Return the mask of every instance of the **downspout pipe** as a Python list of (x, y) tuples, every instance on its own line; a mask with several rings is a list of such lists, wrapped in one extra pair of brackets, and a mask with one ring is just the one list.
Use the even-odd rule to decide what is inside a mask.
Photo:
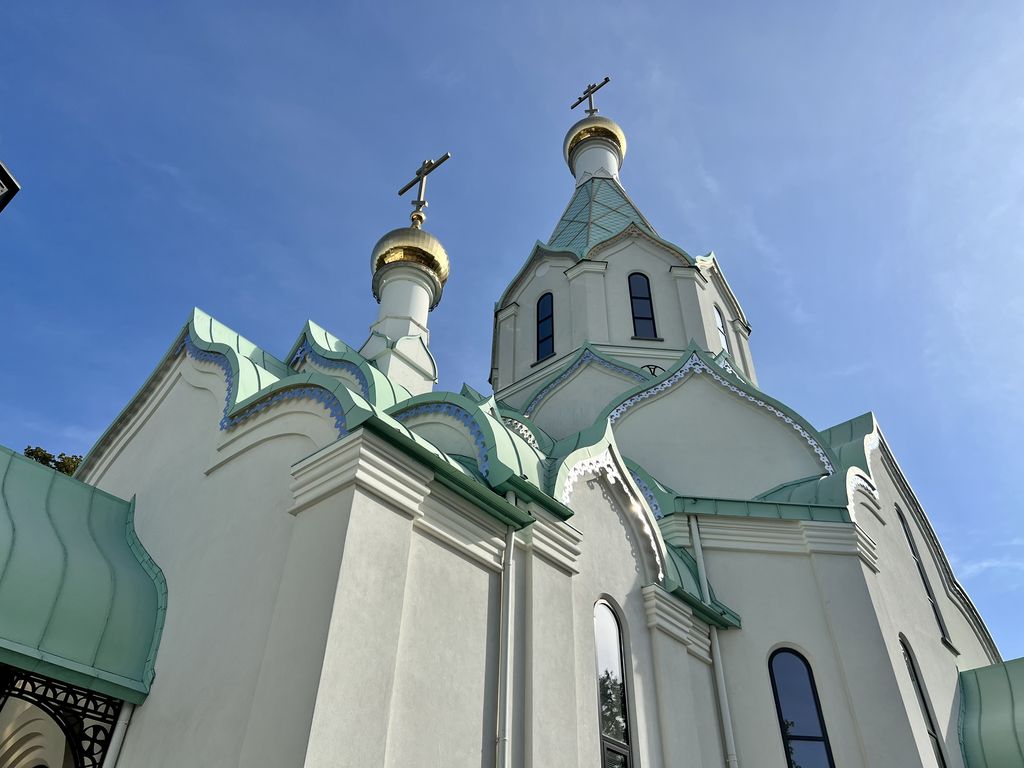
[[(734, 731), (725, 682), (724, 671), (717, 626), (710, 625), (711, 652), (715, 683), (726, 754), (726, 765), (730, 768), (738, 768), (739, 764), (736, 749)], [(709, 606), (711, 602), (697, 516), (688, 514), (688, 521), (691, 539), (697, 564), (699, 585), (702, 599)]]
[[(511, 714), (511, 687), (510, 683), (512, 660), (511, 647), (513, 634), (513, 594), (515, 529), (510, 524), (506, 529), (502, 567), (500, 604), (499, 651), (497, 698), (497, 721), (495, 747), (495, 768), (507, 768), (511, 763), (511, 746), (509, 737)], [(510, 491), (506, 497), (510, 504), (516, 505), (516, 495)]]
[(131, 719), (135, 706), (130, 703), (126, 702), (122, 705), (107, 751), (106, 756), (102, 764), (102, 768), (114, 768), (117, 764), (124, 740), (127, 728)]

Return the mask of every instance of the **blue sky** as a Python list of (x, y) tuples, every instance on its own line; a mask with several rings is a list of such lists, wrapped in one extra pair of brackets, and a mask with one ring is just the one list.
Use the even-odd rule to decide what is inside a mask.
[(24, 189), (0, 217), (0, 332), (9, 362), (0, 368), (0, 443), (83, 453), (144, 381), (196, 304), (273, 353), (284, 355), (308, 317), (358, 346), (377, 310), (369, 291), (369, 252), (379, 235), (407, 220), (409, 204), (394, 195), (422, 159), (450, 149), (455, 157), (430, 182), (429, 226), (453, 257), (453, 275), (430, 325), (443, 388), (487, 387), (493, 303), (538, 239), (547, 239), (572, 192), (572, 181), (559, 153), (572, 99), (586, 83), (611, 74), (598, 105), (623, 125), (631, 143), (622, 182), (660, 234), (694, 254), (714, 249), (754, 328), (751, 342), (762, 387), (823, 428), (872, 409), (1005, 657), (1024, 656), (1024, 528), (1020, 501), (1024, 298), (1024, 7), (1018, 1), (975, 4), (908, 2), (789, 3), (563, 2), (385, 4), (312, 2), (36, 3), (10, 1), (0, 11), (6, 55), (0, 74), (0, 154)]

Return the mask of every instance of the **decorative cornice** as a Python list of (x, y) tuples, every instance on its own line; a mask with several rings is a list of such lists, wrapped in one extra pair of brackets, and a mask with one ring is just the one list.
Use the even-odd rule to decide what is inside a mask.
[(653, 513), (656, 520), (662, 519), (663, 515), (661, 508), (656, 496), (644, 480), (640, 476), (637, 472), (630, 470), (630, 473), (634, 482), (646, 500)]
[(572, 576), (579, 572), (578, 562), (581, 552), (582, 535), (573, 528), (558, 521), (535, 504), (530, 504), (529, 509), (536, 519), (524, 535), (534, 554), (542, 558)]
[(689, 607), (674, 598), (658, 585), (649, 585), (641, 588), (648, 627), (659, 631), (686, 647), (688, 653), (707, 663), (711, 663), (710, 640), (707, 626), (699, 620), (695, 620), (693, 612)]
[(590, 348), (586, 346), (575, 361), (533, 396), (521, 413), (529, 417), (537, 407), (550, 393), (582, 367), (589, 364), (594, 363), (623, 375), (641, 382), (647, 380), (645, 376), (624, 366), (618, 365), (594, 353)]
[(416, 405), (391, 415), (397, 421), (404, 423), (418, 416), (431, 415), (454, 420), (467, 430), (474, 444), (477, 453), (476, 457), (479, 470), (484, 477), (488, 476), (490, 467), (489, 463), (486, 439), (475, 417), (466, 409), (448, 402), (433, 402)]
[(303, 362), (308, 360), (320, 367), (330, 370), (341, 370), (353, 376), (358, 384), (362, 396), (368, 400), (372, 400), (369, 384), (363, 371), (355, 364), (349, 361), (333, 360), (323, 356), (314, 350), (306, 340), (302, 342), (289, 364), (295, 369)]
[(542, 451), (532, 431), (522, 422), (511, 417), (502, 417), (503, 423), (530, 445), (535, 450)]
[(698, 373), (709, 375), (720, 385), (753, 404), (768, 411), (795, 430), (808, 444), (815, 453), (829, 475), (834, 472), (834, 467), (823, 446), (801, 424), (778, 408), (762, 399), (752, 395), (722, 377), (717, 373), (694, 352), (684, 365), (667, 378), (628, 398), (612, 410), (608, 417), (612, 425), (634, 407), (645, 400), (655, 397), (686, 380), (690, 375)]
[[(562, 494), (562, 503), (568, 506), (574, 487), (579, 480), (588, 475), (605, 478), (610, 485), (618, 485), (627, 496), (632, 496), (626, 481), (612, 457), (610, 449), (606, 449), (603, 453), (582, 459), (573, 465), (566, 476)], [(625, 503), (627, 511), (638, 523), (641, 533), (647, 538), (657, 566), (657, 578), (660, 583), (664, 578), (664, 567), (655, 533), (641, 509), (640, 503)]]
[(221, 430), (227, 430), (285, 400), (294, 399), (307, 399), (321, 404), (330, 413), (341, 436), (347, 435), (345, 414), (341, 404), (331, 392), (319, 386), (284, 386), (267, 396), (259, 398), (243, 408), (236, 414), (230, 414), (233, 389), (233, 376), (232, 369), (224, 355), (199, 349), (192, 341), (190, 335), (186, 334), (181, 346), (189, 356), (197, 360), (217, 365), (224, 373), (226, 380), (226, 393), (224, 412), (219, 426)]

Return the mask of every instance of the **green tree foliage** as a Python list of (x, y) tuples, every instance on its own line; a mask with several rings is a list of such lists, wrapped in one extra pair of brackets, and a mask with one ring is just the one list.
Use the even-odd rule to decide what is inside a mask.
[(70, 476), (76, 471), (83, 458), (81, 455), (70, 455), (63, 452), (56, 456), (43, 448), (38, 446), (27, 446), (24, 451), (25, 456), (34, 460), (39, 463)]
[(601, 727), (603, 734), (624, 743), (628, 741), (626, 733), (627, 729), (623, 683), (610, 670), (604, 670), (599, 677), (599, 696)]

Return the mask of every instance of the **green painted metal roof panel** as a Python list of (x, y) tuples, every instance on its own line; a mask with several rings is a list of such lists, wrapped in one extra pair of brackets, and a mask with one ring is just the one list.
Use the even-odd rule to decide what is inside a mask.
[(70, 683), (93, 688), (130, 701), (140, 702), (149, 689), (166, 606), (166, 584), (158, 568), (138, 542), (132, 524), (132, 502), (116, 498), (0, 446), (0, 660), (23, 669), (36, 670)]
[(581, 259), (596, 245), (614, 236), (631, 224), (656, 237), (654, 230), (628, 197), (622, 187), (615, 180), (603, 178), (593, 178), (579, 186), (547, 243), (549, 248), (572, 251)]
[(1009, 768), (1013, 766), (1024, 766), (1024, 658), (960, 672), (961, 703), (960, 724), (960, 737), (965, 762), (968, 768)]

